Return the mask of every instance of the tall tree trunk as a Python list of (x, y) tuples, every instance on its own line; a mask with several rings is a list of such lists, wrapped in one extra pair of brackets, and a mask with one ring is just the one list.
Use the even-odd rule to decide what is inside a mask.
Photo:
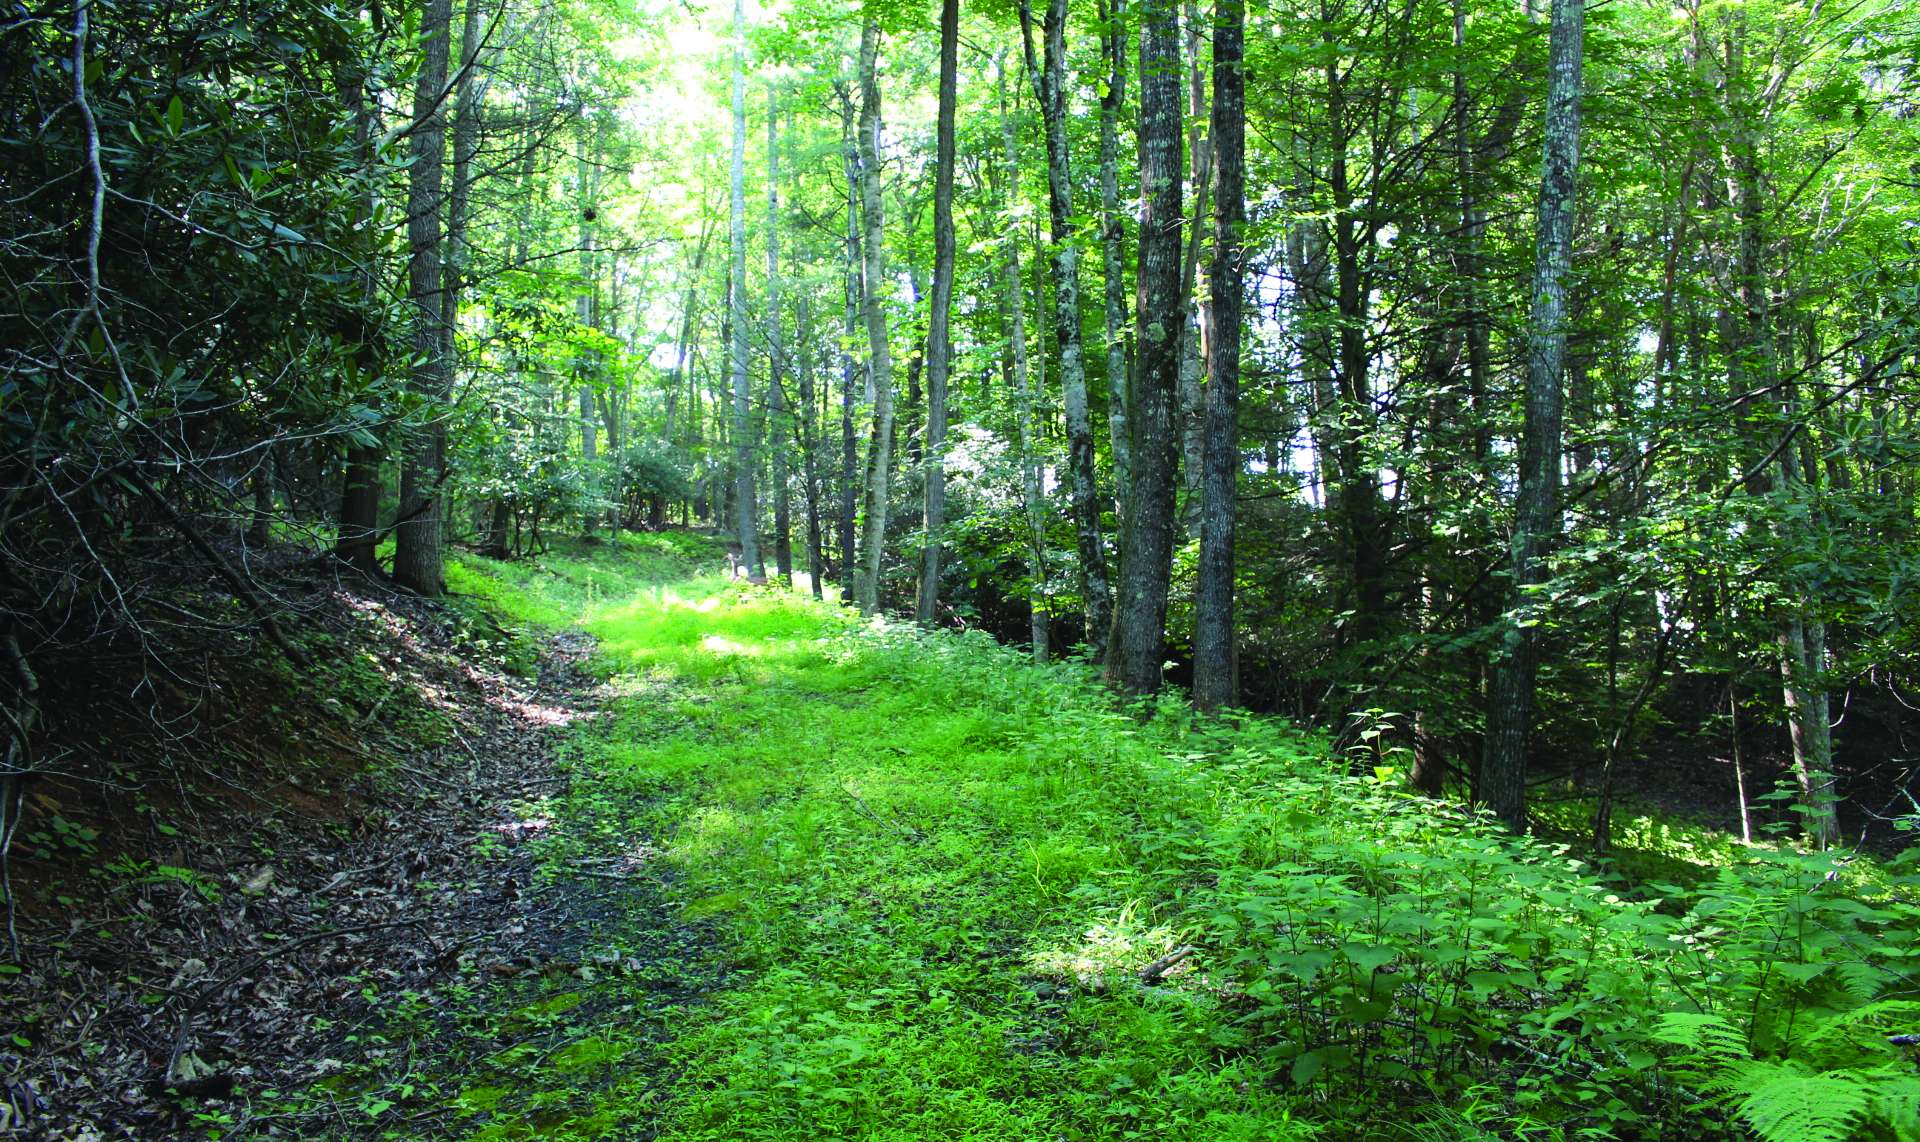
[(791, 477), (789, 451), (793, 441), (792, 414), (782, 376), (771, 377), (767, 400), (767, 438), (774, 504), (773, 541), (776, 579), (787, 586), (795, 586), (791, 537), (792, 529)]
[(666, 403), (666, 418), (663, 435), (668, 444), (678, 444), (681, 434), (677, 432), (675, 414), (678, 396), (684, 381), (689, 393), (687, 418), (689, 439), (697, 435), (699, 411), (697, 385), (692, 384), (690, 366), (695, 322), (698, 312), (698, 290), (712, 232), (710, 227), (703, 226), (683, 295), (680, 328), (675, 347), (674, 364), (668, 380), (669, 394)]
[[(598, 330), (600, 326), (598, 307), (597, 208), (601, 137), (596, 129), (588, 136), (590, 125), (582, 123), (578, 157), (578, 234), (581, 281), (575, 300), (575, 318), (580, 326)], [(591, 466), (598, 458), (598, 420), (596, 416), (594, 383), (602, 372), (596, 352), (583, 352), (574, 363), (577, 381), (578, 423), (582, 446), (582, 459)], [(592, 512), (584, 517), (585, 530), (591, 535), (595, 521)]]
[(865, 233), (863, 275), (865, 286), (865, 316), (869, 346), (869, 365), (874, 395), (874, 437), (868, 464), (866, 516), (862, 535), (861, 568), (858, 583), (858, 603), (863, 613), (874, 614), (880, 610), (881, 580), (890, 497), (894, 416), (892, 365), (885, 308), (886, 277), (882, 183), (880, 167), (881, 106), (877, 71), (880, 31), (870, 16), (863, 24), (860, 58), (861, 93), (858, 172)]
[(1079, 293), (1079, 249), (1074, 232), (1071, 171), (1067, 134), (1065, 26), (1068, 14), (1068, 0), (1049, 0), (1044, 20), (1044, 66), (1034, 59), (1029, 0), (1019, 2), (1027, 66), (1032, 75), (1042, 118), (1048, 162), (1050, 236), (1049, 251), (1054, 295), (1053, 322), (1067, 431), (1070, 491), (1078, 557), (1077, 574), (1084, 607), (1086, 638), (1095, 657), (1104, 653), (1104, 638), (1113, 617), (1100, 515), (1093, 437), (1086, 384)]
[[(1025, 288), (1020, 261), (1018, 236), (1010, 232), (1005, 238), (1006, 264), (1004, 269), (1012, 380), (1015, 399), (1016, 435), (1029, 558), (1030, 649), (1035, 662), (1045, 662), (1050, 654), (1050, 612), (1047, 605), (1046, 523), (1042, 476), (1035, 431), (1035, 404), (1025, 317)], [(996, 59), (996, 79), (1000, 95), (1004, 176), (1001, 180), (1000, 195), (1003, 207), (1010, 205), (1019, 185), (1016, 136), (1006, 90), (1003, 61)]]
[[(904, 399), (896, 404), (896, 442), (904, 437), (904, 447), (896, 447), (896, 455), (902, 457), (911, 476), (908, 486), (915, 487), (924, 460), (922, 426), (922, 400), (921, 377), (926, 359), (927, 327), (921, 316), (921, 303), (925, 296), (923, 276), (916, 261), (909, 255), (906, 267), (909, 291), (909, 310), (916, 324), (910, 332), (912, 340), (906, 364)], [(919, 234), (917, 207), (903, 219), (905, 234)]]
[(1478, 174), (1470, 139), (1471, 107), (1466, 67), (1467, 53), (1465, 0), (1452, 0), (1453, 45), (1460, 61), (1453, 74), (1454, 136), (1461, 230), (1457, 267), (1461, 286), (1461, 320), (1464, 324), (1468, 359), (1468, 396), (1473, 418), (1473, 452), (1477, 472), (1484, 473), (1491, 449), (1490, 416), (1488, 405), (1488, 377), (1490, 369), (1490, 328), (1481, 302), (1481, 252), (1484, 242), (1485, 220), (1479, 201)]
[[(1792, 768), (1805, 810), (1804, 825), (1807, 837), (1817, 848), (1830, 848), (1839, 841), (1829, 692), (1823, 678), (1827, 659), (1825, 622), (1818, 616), (1819, 590), (1803, 580), (1792, 584), (1798, 604), (1791, 604), (1779, 628), (1783, 692), (1792, 756)], [(1818, 517), (1818, 472), (1811, 448), (1797, 458), (1793, 446), (1780, 448), (1778, 491), (1790, 543), (1802, 548), (1808, 538), (1795, 533), (1806, 527), (1805, 519)], [(1780, 382), (1785, 417), (1790, 424), (1809, 416), (1797, 399), (1797, 385), (1790, 379)]]
[[(1738, 11), (1730, 19), (1722, 68), (1727, 102), (1725, 160), (1730, 176), (1728, 184), (1738, 228), (1737, 261), (1733, 267), (1741, 313), (1729, 315), (1728, 380), (1736, 424), (1749, 427), (1763, 416), (1758, 404), (1781, 385), (1768, 283), (1765, 184), (1761, 163), (1760, 125), (1766, 108), (1757, 105), (1746, 56), (1746, 16)], [(1814, 599), (1804, 583), (1789, 583), (1803, 601), (1784, 604), (1777, 618), (1776, 640), (1780, 649), (1782, 690), (1795, 779), (1802, 796), (1807, 837), (1822, 848), (1839, 839), (1833, 794), (1831, 724), (1826, 691), (1820, 682), (1825, 656), (1824, 625), (1813, 612)], [(1764, 457), (1777, 447), (1757, 438), (1749, 446), (1761, 461), (1749, 469), (1745, 488), (1750, 496), (1778, 495), (1785, 543), (1793, 546), (1804, 524), (1791, 521), (1813, 507), (1792, 503), (1807, 491), (1791, 444), (1778, 445), (1777, 475), (1768, 472)], [(1779, 400), (1788, 423), (1800, 416), (1789, 380)]]
[(1553, 0), (1544, 157), (1538, 210), (1536, 260), (1529, 324), (1527, 386), (1514, 526), (1509, 555), (1510, 590), (1493, 672), (1485, 750), (1477, 795), (1509, 828), (1520, 832), (1526, 825), (1525, 782), (1528, 738), (1532, 722), (1537, 667), (1534, 625), (1520, 622), (1517, 612), (1528, 604), (1529, 589), (1545, 580), (1545, 550), (1559, 530), (1558, 490), (1561, 461), (1562, 378), (1567, 342), (1567, 280), (1570, 275), (1580, 141), (1584, 0)]
[[(376, 552), (382, 486), (381, 466), (386, 454), (381, 444), (352, 443), (346, 451), (342, 494), (339, 509), (334, 557), (369, 578), (380, 573)], [(365, 170), (374, 171), (373, 134), (374, 109), (365, 89), (365, 73), (361, 70), (348, 81), (348, 99), (353, 110), (356, 153)], [(363, 194), (356, 197), (357, 221), (366, 228), (377, 210), (378, 184), (369, 174)], [(378, 295), (379, 281), (371, 257), (360, 275), (362, 298), (370, 310)], [(359, 332), (361, 363), (369, 373), (376, 358), (371, 327), (362, 320)]]
[(1822, 849), (1833, 846), (1839, 839), (1832, 761), (1831, 717), (1828, 694), (1820, 679), (1825, 657), (1825, 623), (1794, 614), (1781, 623), (1779, 630), (1783, 692), (1791, 747), (1793, 774), (1806, 810), (1805, 830), (1809, 840)]
[(857, 507), (858, 463), (855, 418), (857, 382), (864, 374), (853, 348), (859, 325), (860, 303), (863, 287), (861, 276), (861, 244), (858, 224), (859, 184), (851, 98), (843, 104), (843, 148), (847, 182), (846, 268), (841, 359), (841, 474), (838, 527), (842, 602), (854, 602), (857, 561), (855, 524)]
[(950, 318), (955, 256), (955, 239), (952, 205), (955, 156), (955, 118), (957, 94), (957, 53), (959, 0), (941, 0), (934, 209), (934, 262), (927, 345), (927, 417), (924, 441), (926, 471), (923, 492), (923, 521), (925, 529), (916, 616), (919, 623), (930, 626), (936, 622), (942, 569), (942, 538), (945, 526), (945, 445), (950, 364)]
[(451, 368), (441, 306), (443, 283), (441, 249), (446, 125), (442, 96), (448, 76), (451, 26), (451, 0), (424, 0), (421, 19), (422, 59), (416, 81), (413, 116), (419, 125), (413, 134), (408, 199), (409, 291), (415, 364), (409, 383), (429, 409), (427, 421), (409, 444), (401, 475), (400, 517), (396, 532), (395, 579), (404, 587), (433, 598), (443, 593), (444, 523), (443, 517), (447, 402), (451, 394)]
[(1234, 548), (1237, 480), (1241, 466), (1237, 419), (1239, 360), (1243, 302), (1242, 231), (1244, 224), (1244, 138), (1245, 96), (1242, 64), (1244, 0), (1216, 0), (1213, 36), (1211, 138), (1214, 190), (1213, 248), (1209, 279), (1211, 329), (1207, 338), (1208, 368), (1200, 524), (1200, 548), (1195, 591), (1194, 700), (1204, 710), (1232, 704), (1238, 700), (1234, 632)]
[(775, 524), (775, 560), (777, 577), (785, 584), (793, 586), (793, 565), (791, 543), (791, 500), (788, 469), (789, 445), (793, 437), (784, 383), (786, 360), (780, 308), (782, 286), (779, 263), (779, 95), (770, 83), (768, 93), (767, 154), (767, 283), (766, 312), (769, 372), (768, 400)]
[(1201, 496), (1206, 408), (1203, 384), (1208, 352), (1205, 337), (1209, 328), (1209, 301), (1196, 288), (1211, 194), (1211, 148), (1206, 129), (1208, 112), (1199, 11), (1193, 0), (1186, 0), (1185, 13), (1188, 90), (1187, 123), (1193, 197), (1192, 215), (1181, 272), (1181, 289), (1189, 304), (1181, 329), (1180, 365), (1178, 387), (1182, 477), (1185, 499), (1182, 526), (1190, 531), (1197, 523)]
[(765, 581), (765, 569), (758, 540), (751, 411), (751, 392), (747, 365), (748, 343), (748, 319), (745, 311), (746, 215), (744, 180), (746, 123), (745, 24), (743, 0), (735, 0), (733, 18), (732, 150), (730, 172), (730, 257), (729, 316), (731, 325), (728, 350), (733, 402), (734, 526), (742, 553), (742, 563), (753, 582)]
[(1294, 286), (1288, 315), (1300, 361), (1305, 402), (1310, 414), (1305, 418), (1312, 437), (1319, 500), (1329, 506), (1339, 478), (1337, 439), (1336, 406), (1332, 365), (1334, 350), (1325, 312), (1331, 292), (1328, 281), (1325, 235), (1319, 220), (1302, 219), (1289, 228), (1286, 240), (1289, 274)]
[(382, 448), (353, 445), (347, 451), (334, 557), (370, 578), (380, 571), (376, 554), (382, 487), (381, 468), (384, 455)]
[(454, 111), (451, 134), (452, 167), (445, 226), (446, 253), (441, 300), (442, 350), (450, 377), (459, 361), (456, 337), (464, 290), (471, 263), (470, 221), (475, 159), (481, 141), (482, 117), (487, 85), (481, 80), (480, 57), (482, 0), (466, 0), (453, 98)]
[(1121, 546), (1121, 572), (1105, 674), (1116, 685), (1137, 693), (1151, 693), (1160, 687), (1175, 520), (1176, 439), (1174, 419), (1181, 321), (1185, 303), (1181, 295), (1182, 155), (1178, 28), (1174, 0), (1148, 0), (1142, 11), (1139, 142), (1142, 202), (1135, 310), (1137, 353), (1129, 409), (1132, 471), (1128, 514)]
[[(1459, 195), (1460, 245), (1456, 264), (1461, 285), (1461, 316), (1467, 353), (1467, 403), (1474, 479), (1483, 486), (1492, 486), (1492, 436), (1493, 412), (1489, 381), (1491, 368), (1491, 324), (1486, 314), (1481, 279), (1484, 271), (1485, 217), (1480, 201), (1480, 175), (1470, 131), (1472, 105), (1467, 75), (1468, 49), (1465, 0), (1452, 0), (1453, 44), (1458, 62), (1453, 73), (1454, 143)], [(1495, 582), (1483, 575), (1464, 585), (1468, 621), (1475, 629), (1486, 630), (1497, 621), (1499, 604)], [(1472, 655), (1473, 697), (1484, 702), (1491, 686), (1490, 668), (1485, 654)], [(1416, 765), (1415, 787), (1438, 793), (1445, 780), (1442, 772)], [(1484, 749), (1474, 752), (1468, 768), (1475, 786)]]
[(810, 291), (802, 290), (797, 300), (796, 339), (800, 349), (797, 365), (800, 411), (799, 428), (802, 463), (807, 558), (810, 592), (815, 599), (824, 599), (825, 555), (823, 541), (819, 463), (819, 411), (816, 401), (812, 315)]
[(1125, 0), (1113, 0), (1110, 12), (1101, 0), (1102, 42), (1107, 71), (1100, 116), (1100, 176), (1102, 200), (1103, 292), (1108, 394), (1108, 422), (1117, 514), (1120, 528), (1124, 532), (1130, 467), (1130, 445), (1127, 426), (1128, 368), (1124, 270), (1125, 227), (1120, 206), (1118, 179), (1118, 122), (1124, 102), (1127, 42), (1124, 24)]
[(1386, 541), (1382, 526), (1378, 469), (1369, 456), (1368, 438), (1375, 419), (1367, 335), (1371, 320), (1370, 291), (1363, 280), (1362, 261), (1369, 223), (1361, 217), (1351, 179), (1347, 147), (1353, 136), (1347, 101), (1347, 74), (1336, 61), (1326, 68), (1332, 136), (1327, 178), (1333, 202), (1332, 261), (1335, 305), (1339, 314), (1331, 444), (1337, 486), (1329, 489), (1328, 503), (1343, 530), (1352, 589), (1352, 615), (1343, 632), (1347, 644), (1363, 648), (1362, 674), (1371, 673), (1375, 643), (1385, 622)]

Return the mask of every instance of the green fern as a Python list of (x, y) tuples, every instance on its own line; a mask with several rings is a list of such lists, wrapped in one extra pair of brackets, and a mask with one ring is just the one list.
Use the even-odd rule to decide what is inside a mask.
[(1880, 995), (1897, 976), (1885, 968), (1862, 958), (1843, 959), (1835, 964), (1834, 972), (1847, 994), (1859, 1003), (1867, 1004)]
[(1878, 1063), (1898, 1056), (1898, 1050), (1889, 1041), (1890, 1036), (1920, 1028), (1920, 1000), (1885, 1000), (1843, 1012), (1819, 1024), (1804, 1040), (1804, 1056), (1821, 1070)]
[(1744, 1034), (1719, 1015), (1707, 1013), (1667, 1012), (1660, 1017), (1660, 1024), (1651, 1037), (1656, 1041), (1683, 1048), (1704, 1056), (1713, 1063), (1720, 1064), (1745, 1058), (1750, 1054)]
[(1754, 1128), (1764, 1142), (1843, 1142), (1852, 1137), (1855, 1125), (1868, 1115), (1873, 1100), (1867, 1085), (1853, 1072), (1814, 1073), (1791, 1063), (1748, 1061), (1728, 1066), (1718, 1083), (1737, 1101), (1736, 1113)]
[(1869, 1075), (1874, 1117), (1887, 1123), (1898, 1142), (1920, 1142), (1920, 1076), (1889, 1069)]
[(1664, 1014), (1651, 1038), (1678, 1049), (1670, 1065), (1719, 1096), (1765, 1142), (1843, 1142), (1875, 1123), (1889, 1129), (1897, 1142), (1920, 1142), (1920, 1082), (1904, 1059), (1889, 1059), (1888, 1032), (1915, 1025), (1920, 1016), (1920, 1002), (1901, 1000), (1873, 1004), (1827, 1019), (1800, 1041), (1811, 1063), (1752, 1059), (1742, 1032), (1720, 1015), (1676, 1011)]

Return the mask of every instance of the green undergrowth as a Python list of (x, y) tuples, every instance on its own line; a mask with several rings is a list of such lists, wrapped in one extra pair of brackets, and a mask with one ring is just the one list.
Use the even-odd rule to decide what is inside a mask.
[[(1920, 1026), (1915, 868), (1704, 844), (1700, 876), (1617, 894), (1563, 848), (1513, 840), (1460, 811), (1409, 794), (1390, 770), (1355, 775), (1316, 737), (1267, 718), (1199, 718), (1179, 699), (1123, 706), (1076, 664), (1037, 667), (979, 635), (929, 634), (859, 619), (788, 594), (707, 580), (663, 585), (594, 551), (533, 570), (466, 559), (459, 584), (519, 624), (574, 620), (599, 638), (598, 668), (614, 682), (610, 714), (572, 739), (569, 789), (552, 800), (546, 867), (559, 880), (614, 855), (660, 879), (659, 907), (724, 948), (726, 985), (674, 1009), (664, 1040), (630, 1058), (615, 1045), (574, 1076), (547, 1065), (536, 1079), (484, 1075), (487, 1106), (470, 1111), (475, 1137), (738, 1139), (1489, 1138), (1920, 1138), (1920, 1088), (1910, 1050), (1889, 1037)], [(538, 1096), (569, 1108), (534, 1124), (523, 1110)]]
[(543, 555), (517, 560), (497, 560), (466, 552), (446, 564), (445, 575), (449, 594), (455, 605), (490, 628), (472, 633), (478, 652), (503, 656), (509, 668), (528, 674), (538, 665), (539, 634), (574, 627), (585, 614), (609, 600), (626, 600), (638, 592), (712, 573), (721, 565), (725, 550), (714, 538), (685, 530), (651, 533), (622, 532), (616, 539), (563, 540)]
[[(1769, 854), (1777, 855), (1793, 847), (1783, 836), (1787, 827), (1781, 824), (1750, 844), (1727, 832), (1665, 814), (1651, 806), (1624, 801), (1615, 806), (1611, 820), (1612, 846), (1607, 858), (1597, 863), (1598, 870), (1608, 882), (1635, 890), (1650, 884), (1676, 885), (1690, 891), (1709, 883), (1718, 869)], [(1537, 835), (1579, 847), (1574, 851), (1586, 851), (1591, 842), (1595, 797), (1569, 797), (1528, 806)]]
[(524, 629), (570, 627), (606, 600), (624, 601), (641, 589), (690, 579), (717, 569), (724, 551), (715, 539), (695, 532), (666, 531), (651, 533), (622, 532), (617, 538), (562, 541), (544, 555), (506, 562), (464, 552), (446, 566), (448, 592)]

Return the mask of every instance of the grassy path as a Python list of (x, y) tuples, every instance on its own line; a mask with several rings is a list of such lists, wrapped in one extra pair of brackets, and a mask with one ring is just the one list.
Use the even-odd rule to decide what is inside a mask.
[(469, 996), (491, 1036), (485, 1056), (436, 1088), (460, 1114), (458, 1137), (720, 1140), (1727, 1138), (1731, 1113), (1758, 1124), (1790, 1104), (1844, 1136), (1850, 1122), (1920, 1122), (1920, 1091), (1876, 1024), (1914, 1007), (1906, 959), (1915, 912), (1875, 868), (1783, 852), (1735, 857), (1697, 889), (1659, 888), (1673, 902), (1622, 899), (1559, 848), (1517, 840), (1406, 789), (1390, 768), (1357, 774), (1317, 739), (1271, 719), (1200, 720), (1178, 698), (1126, 709), (1079, 665), (1035, 666), (987, 639), (866, 622), (794, 595), (687, 575), (696, 540), (661, 537), (534, 569), (469, 560), (455, 584), (516, 622), (582, 627), (596, 637), (606, 712), (568, 739), (566, 784), (517, 808), (541, 827), (542, 884), (562, 897), (588, 881), (617, 891), (618, 906), (590, 920), (579, 966)]
[[(571, 741), (569, 789), (524, 810), (554, 823), (541, 843), (553, 877), (632, 878), (635, 909), (664, 909), (711, 934), (724, 962), (682, 965), (717, 988), (625, 1036), (597, 1022), (530, 1072), (513, 1059), (467, 1093), (479, 1137), (862, 1138), (1289, 1137), (1287, 1106), (1233, 1066), (1216, 1064), (1218, 1011), (1204, 989), (1141, 986), (1137, 972), (1181, 942), (1160, 912), (1178, 891), (1187, 857), (1163, 828), (1193, 794), (1168, 770), (1136, 764), (1136, 720), (1114, 711), (1073, 668), (1033, 669), (983, 638), (927, 637), (899, 627), (875, 627), (793, 596), (738, 590), (717, 579), (659, 583), (580, 563), (548, 579), (474, 562), (461, 582), (525, 621), (577, 620), (597, 638), (612, 693), (607, 715)], [(535, 1018), (609, 1007), (604, 997), (570, 977), (518, 1003)], [(638, 951), (654, 977), (679, 969)], [(554, 1087), (532, 1098), (514, 1082)]]

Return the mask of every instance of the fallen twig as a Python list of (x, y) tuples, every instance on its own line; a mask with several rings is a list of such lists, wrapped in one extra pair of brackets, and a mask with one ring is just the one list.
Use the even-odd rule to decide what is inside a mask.
[(587, 878), (616, 881), (637, 881), (646, 879), (645, 877), (633, 875), (598, 871), (574, 867), (569, 870), (574, 875)]
[(1194, 954), (1197, 950), (1191, 945), (1182, 945), (1151, 963), (1141, 970), (1140, 977), (1142, 984), (1150, 986), (1160, 983), (1171, 969)]
[(925, 833), (906, 822), (890, 821), (883, 818), (858, 794), (849, 788), (842, 786), (842, 792), (846, 794), (860, 811), (871, 820), (884, 828), (895, 829), (914, 841), (925, 841)]

